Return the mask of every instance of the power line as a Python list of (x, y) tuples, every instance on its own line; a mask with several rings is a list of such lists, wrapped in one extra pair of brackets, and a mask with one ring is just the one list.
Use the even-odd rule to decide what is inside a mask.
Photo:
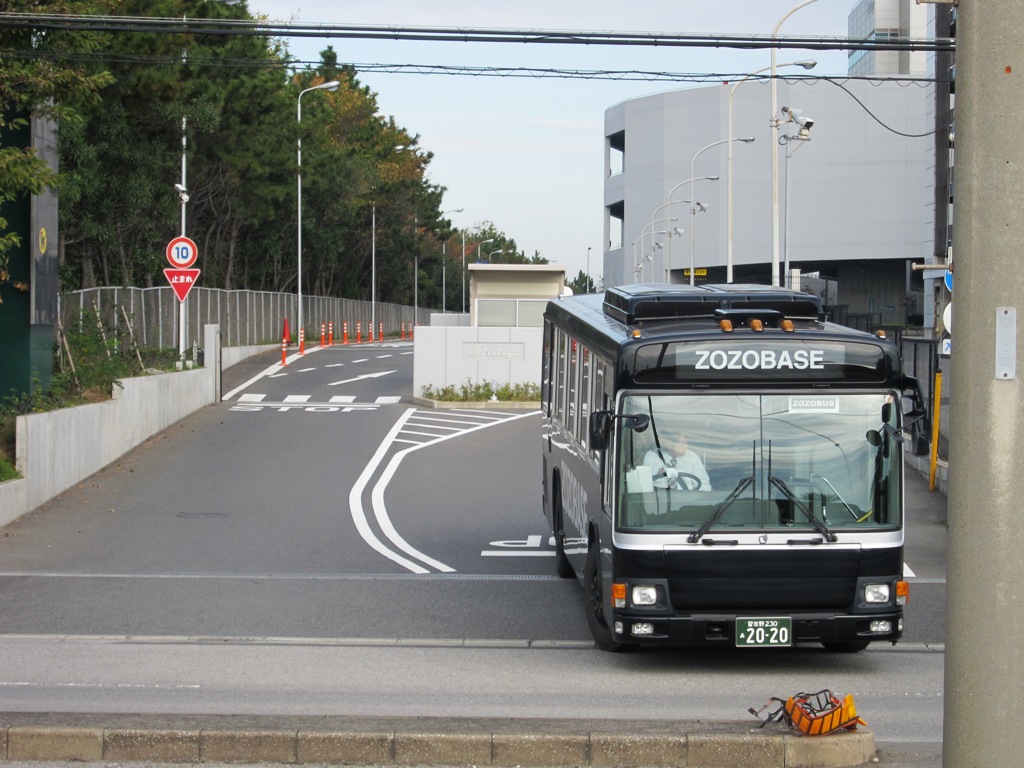
[(956, 44), (949, 38), (863, 38), (812, 36), (791, 36), (625, 32), (453, 28), (445, 27), (416, 27), (285, 22), (244, 19), (186, 19), (176, 18), (8, 13), (0, 13), (0, 28), (43, 30), (111, 32), (138, 32), (201, 35), (246, 35), (281, 37), (308, 37), (433, 42), (555, 44), (670, 47), (703, 47), (741, 49), (772, 49), (899, 51), (953, 51)]
[[(365, 63), (350, 62), (338, 64), (353, 68), (357, 73), (376, 72), (400, 74), (544, 79), (548, 78), (624, 81), (711, 83), (726, 84), (747, 76), (743, 73), (681, 72), (650, 70), (623, 70), (485, 66), (430, 64)], [(180, 55), (123, 54), (114, 52), (58, 52), (30, 51), (5, 49), (0, 51), (0, 55), (11, 58), (56, 59), (80, 62), (96, 62), (179, 67), (183, 64)], [(322, 65), (321, 61), (275, 60), (200, 55), (192, 53), (188, 59), (188, 66), (212, 66), (272, 69), (286, 67), (314, 68)], [(832, 76), (780, 74), (776, 78), (787, 82), (810, 81), (834, 81), (868, 80), (872, 82), (933, 83), (937, 78), (912, 76), (866, 76), (840, 75)], [(769, 75), (759, 75), (757, 79), (770, 80)]]

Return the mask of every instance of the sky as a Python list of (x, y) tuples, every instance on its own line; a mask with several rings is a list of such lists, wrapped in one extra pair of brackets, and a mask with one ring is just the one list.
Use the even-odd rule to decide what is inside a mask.
[[(454, 225), (463, 229), (490, 221), (530, 258), (535, 254), (565, 267), (570, 280), (583, 270), (600, 281), (603, 246), (604, 110), (629, 99), (696, 85), (689, 83), (360, 72), (357, 78), (377, 94), (379, 111), (418, 138), (420, 148), (434, 154), (427, 173), (430, 183), (446, 188), (442, 208)], [(491, 29), (595, 31), (767, 36), (798, 3), (794, 0), (507, 0), (392, 0), (380, 3), (352, 0), (248, 0), (249, 13), (277, 21), (312, 23)], [(301, 61), (318, 61), (319, 52), (331, 44), (341, 63), (439, 65), (554, 68), (576, 70), (639, 70), (682, 73), (750, 73), (770, 65), (770, 50), (739, 51), (728, 49), (502, 43), (420, 42), (310, 38), (285, 38), (292, 57)], [(779, 35), (846, 37), (849, 14), (857, 0), (817, 0), (792, 13), (780, 26)], [(840, 75), (846, 73), (846, 52), (781, 51), (779, 61), (813, 58), (819, 62), (813, 74)]]

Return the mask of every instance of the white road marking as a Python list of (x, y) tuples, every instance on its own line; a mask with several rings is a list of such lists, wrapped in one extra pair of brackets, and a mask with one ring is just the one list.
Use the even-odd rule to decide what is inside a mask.
[(336, 386), (342, 384), (350, 383), (362, 380), (374, 378), (379, 378), (396, 372), (394, 371), (379, 371), (381, 372), (370, 373), (361, 375), (348, 379), (329, 383), (328, 386)]
[[(414, 573), (430, 573), (421, 563), (443, 573), (453, 573), (455, 569), (428, 556), (409, 545), (396, 530), (389, 518), (384, 500), (384, 492), (406, 456), (415, 451), (488, 427), (537, 414), (537, 410), (517, 414), (489, 414), (484, 423), (469, 419), (465, 421), (465, 428), (454, 433), (440, 435), (418, 432), (406, 428), (420, 413), (414, 408), (406, 411), (388, 433), (353, 487), (349, 499), (350, 511), (358, 531), (372, 548)], [(371, 499), (375, 519), (387, 539), (401, 552), (419, 562), (413, 562), (385, 546), (370, 528), (362, 504), (362, 493), (372, 476), (383, 461), (391, 445), (398, 443), (413, 443), (410, 447), (400, 450), (391, 457), (372, 490)], [(399, 435), (418, 434), (429, 439), (416, 442), (402, 439)]]

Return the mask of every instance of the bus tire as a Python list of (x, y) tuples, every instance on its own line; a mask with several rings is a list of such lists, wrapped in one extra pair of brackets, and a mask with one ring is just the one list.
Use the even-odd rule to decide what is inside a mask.
[(614, 652), (623, 650), (623, 645), (615, 640), (611, 629), (607, 624), (605, 618), (605, 603), (602, 591), (602, 583), (600, 574), (598, 546), (594, 544), (589, 549), (584, 572), (584, 587), (587, 618), (588, 624), (597, 648), (603, 651)]
[(862, 651), (868, 647), (870, 641), (856, 641), (854, 642), (822, 642), (823, 647), (830, 652), (841, 653), (854, 653)]
[(556, 482), (554, 488), (555, 492), (553, 500), (553, 528), (555, 552), (555, 565), (557, 575), (562, 578), (570, 578), (576, 576), (575, 571), (564, 550), (564, 537), (563, 514), (559, 484)]

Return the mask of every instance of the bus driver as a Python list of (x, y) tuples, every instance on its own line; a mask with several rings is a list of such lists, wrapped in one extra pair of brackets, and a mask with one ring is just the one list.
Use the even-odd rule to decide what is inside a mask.
[(643, 463), (652, 469), (654, 488), (672, 488), (708, 492), (712, 491), (711, 481), (701, 460), (697, 453), (689, 449), (686, 437), (680, 433), (664, 438), (662, 446), (652, 448), (645, 454)]

